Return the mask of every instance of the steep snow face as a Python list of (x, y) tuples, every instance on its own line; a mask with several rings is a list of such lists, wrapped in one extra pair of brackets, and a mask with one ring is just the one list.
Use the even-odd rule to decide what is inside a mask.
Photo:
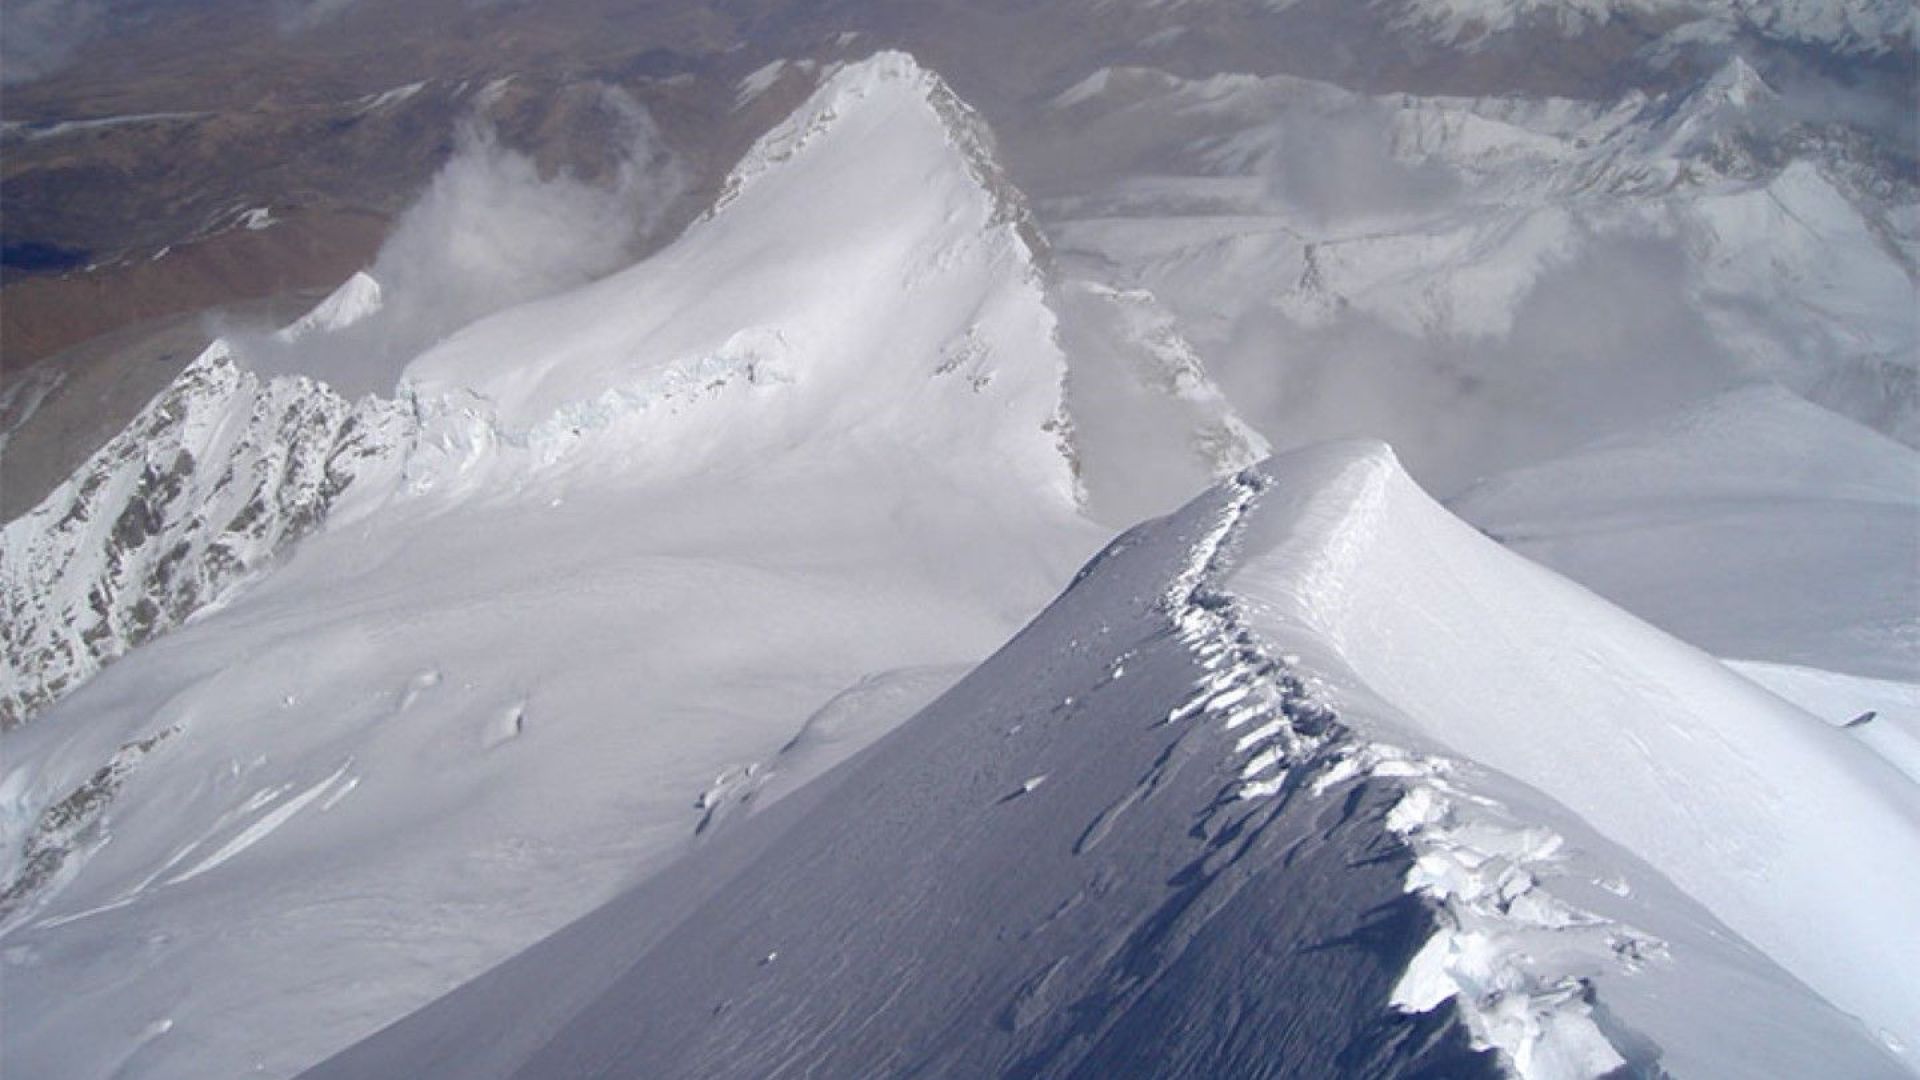
[(1513, 549), (1560, 571), (1690, 642), (1727, 657), (1810, 666), (1880, 678), (1920, 680), (1920, 485), (1920, 454), (1774, 386), (1739, 389), (1561, 457), (1483, 481), (1454, 501), (1456, 511)]
[[(770, 797), (853, 749), (821, 732), (862, 732), (899, 715), (886, 686), (922, 694), (927, 670), (974, 662), (1025, 622), (1100, 537), (1081, 518), (1060, 406), (1062, 362), (1018, 212), (961, 106), (905, 57), (885, 56), (838, 71), (804, 109), (750, 154), (731, 198), (657, 258), (585, 289), (484, 320), (417, 361), (402, 404), (369, 405), (411, 433), (365, 498), (338, 503), (314, 532), (231, 601), (127, 656), (8, 737), (0, 812), (11, 867), (60, 864), (21, 889), (0, 957), (8, 992), (8, 1066), (26, 1072), (79, 1077), (290, 1074), (458, 984), (677, 858), (727, 798)], [(208, 407), (206, 427), (233, 436), (246, 413)]]
[[(644, 456), (649, 465), (688, 472), (706, 465), (705, 446), (741, 457), (786, 446), (824, 429), (857, 439), (879, 436), (948, 454), (974, 444), (990, 447), (992, 466), (1069, 499), (1075, 491), (1060, 400), (1064, 369), (1017, 194), (1000, 182), (969, 115), (934, 76), (902, 54), (885, 54), (831, 74), (805, 106), (754, 145), (729, 180), (713, 212), (657, 257), (584, 289), (485, 320), (415, 360), (403, 377), (403, 393), (423, 401), (471, 394), (474, 411), (505, 438), (557, 456), (579, 439), (606, 439), (671, 449)], [(747, 395), (753, 422), (729, 424), (724, 441), (692, 401), (717, 394)]]
[(1343, 686), (1332, 701), (1353, 722), (1372, 707), (1371, 735), (1440, 747), (1530, 785), (1654, 868), (1835, 1005), (1860, 1017), (1893, 1047), (1920, 1047), (1920, 995), (1907, 958), (1887, 942), (1920, 940), (1920, 911), (1912, 903), (1920, 857), (1920, 789), (1869, 751), (1696, 651), (1504, 549), (1445, 512), (1415, 486), (1384, 447), (1363, 445), (1320, 450), (1296, 459), (1295, 474), (1313, 479), (1270, 496), (1247, 528), (1242, 560), (1229, 581), (1263, 640), (1320, 656)]
[(1268, 442), (1241, 419), (1212, 380), (1194, 349), (1180, 334), (1176, 322), (1151, 293), (1144, 290), (1119, 290), (1083, 280), (1064, 280), (1050, 293), (1061, 320), (1060, 339), (1070, 358), (1068, 402), (1088, 514), (1118, 527), (1176, 508), (1198, 491), (1262, 459), (1269, 451)]
[(216, 343), (114, 438), (36, 508), (0, 531), (0, 604), (7, 613), (0, 640), (6, 662), (0, 681), (0, 727), (13, 727), (129, 649), (177, 625), (266, 564), (282, 547), (314, 527), (350, 486), (376, 486), (411, 438), (411, 424), (396, 405), (369, 400), (353, 405), (319, 384), (303, 379), (261, 380), (239, 368), (224, 343)]
[[(1541, 790), (1438, 750), (1435, 732), (1460, 720), (1446, 696), (1397, 709), (1365, 688), (1452, 659), (1481, 694), (1489, 705), (1558, 693), (1559, 672), (1526, 668), (1527, 648), (1471, 605), (1486, 589), (1546, 592), (1594, 618), (1561, 624), (1570, 650), (1603, 649), (1639, 634), (1630, 662), (1610, 670), (1627, 715), (1581, 716), (1625, 736), (1675, 685), (1697, 678), (1728, 692), (1736, 725), (1750, 704), (1819, 727), (1697, 655), (1452, 524), (1431, 527), (1407, 501), (1367, 493), (1401, 475), (1383, 449), (1347, 446), (1277, 458), (1118, 538), (1040, 617), (951, 690), (856, 759), (783, 800), (722, 819), (698, 854), (426, 1009), (312, 1071), (317, 1078), (391, 1076), (939, 1074), (1105, 1076), (1151, 1066), (1168, 1075), (1526, 1076), (1796, 1074), (1809, 1069), (1890, 1078), (1902, 1069), (1882, 1046), (1638, 859)], [(1472, 595), (1423, 596), (1421, 578), (1347, 578), (1396, 568), (1365, 557), (1398, 528), (1408, 545), (1485, 546), (1493, 577), (1475, 576)], [(1384, 662), (1347, 623), (1373, 579), (1414, 599), (1398, 654)], [(1684, 832), (1705, 829), (1666, 793), (1640, 808)], [(1903, 898), (1883, 881), (1857, 880), (1877, 901)], [(1509, 725), (1499, 741), (1531, 747), (1532, 733)], [(1670, 678), (1646, 683), (1642, 660)]]

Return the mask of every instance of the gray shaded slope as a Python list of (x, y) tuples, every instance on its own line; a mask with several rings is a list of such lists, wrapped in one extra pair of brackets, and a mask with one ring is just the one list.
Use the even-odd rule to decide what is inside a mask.
[[(1217, 723), (1162, 723), (1209, 675), (1195, 636), (1178, 632), (1182, 605), (1207, 605), (1203, 571), (1237, 517), (1244, 490), (1229, 484), (1175, 517), (1123, 536), (1036, 622), (932, 707), (816, 785), (739, 824), (717, 830), (705, 852), (440, 1002), (313, 1070), (310, 1077), (443, 1076), (1115, 1075), (1491, 1075), (1493, 1055), (1472, 1052), (1449, 1004), (1421, 1017), (1398, 1014), (1387, 1004), (1395, 981), (1434, 927), (1429, 909), (1401, 889), (1411, 856), (1381, 821), (1400, 794), (1392, 782), (1359, 778), (1310, 795), (1305, 768), (1274, 799), (1235, 801), (1234, 737)], [(1299, 699), (1297, 684), (1242, 642), (1233, 660), (1294, 689), (1285, 707), (1316, 748), (1343, 738), (1330, 716)]]
[[(1479, 721), (1549, 688), (1562, 697), (1503, 727), (1501, 751), (1536, 748), (1572, 769), (1626, 776), (1627, 767), (1541, 727), (1545, 710), (1581, 705), (1578, 673), (1485, 673), (1539, 643), (1494, 633), (1503, 618), (1429, 586), (1436, 577), (1489, 595), (1547, 581), (1572, 615), (1546, 625), (1590, 651), (1639, 640), (1604, 669), (1609, 678), (1671, 677), (1605, 716), (1651, 710), (1689, 674), (1732, 689), (1724, 708), (1764, 735), (1768, 700), (1693, 652), (1487, 543), (1415, 491), (1383, 446), (1356, 442), (1297, 452), (1236, 475), (1173, 515), (1120, 536), (1041, 617), (932, 705), (832, 772), (751, 814), (721, 818), (697, 853), (575, 925), (309, 1073), (310, 1077), (1220, 1076), (1590, 1076), (1903, 1075), (1893, 1044), (1834, 1008), (1648, 862), (1542, 790), (1475, 760), (1423, 757), (1377, 738), (1432, 740), (1332, 650), (1373, 658), (1380, 687), (1414, 669), (1472, 683)], [(1499, 573), (1460, 575), (1461, 565), (1361, 558), (1381, 535), (1412, 545), (1484, 550)], [(1368, 651), (1366, 611), (1342, 597), (1363, 585), (1390, 596), (1391, 663)], [(1434, 683), (1406, 700), (1422, 721), (1469, 734)], [(1689, 826), (1658, 792), (1639, 797), (1670, 834)], [(1305, 618), (1318, 602), (1348, 614), (1325, 626)]]

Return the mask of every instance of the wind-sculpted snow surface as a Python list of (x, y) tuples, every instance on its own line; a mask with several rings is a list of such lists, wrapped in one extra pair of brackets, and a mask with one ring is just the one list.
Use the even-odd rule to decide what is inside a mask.
[[(1890, 1047), (1920, 1047), (1920, 994), (1907, 959), (1886, 942), (1919, 940), (1920, 794), (1906, 777), (1836, 730), (1729, 672), (1724, 666), (1495, 544), (1430, 501), (1382, 447), (1362, 452), (1334, 448), (1297, 456), (1323, 478), (1289, 498), (1268, 500), (1269, 519), (1248, 525), (1245, 556), (1232, 579), (1260, 636), (1283, 647), (1322, 651), (1347, 685), (1356, 725), (1394, 740), (1435, 746), (1529, 785), (1606, 838), (1638, 856), (1738, 934), (1841, 1009), (1861, 1017)], [(1614, 1010), (1640, 1025), (1630, 1011), (1631, 995), (1622, 995)]]
[[(1434, 927), (1426, 908), (1400, 886), (1412, 862), (1381, 824), (1396, 798), (1392, 785), (1352, 779), (1320, 798), (1293, 784), (1283, 797), (1238, 799), (1229, 705), (1202, 695), (1177, 723), (1167, 715), (1198, 691), (1232, 684), (1265, 694), (1262, 716), (1298, 712), (1302, 771), (1339, 730), (1279, 669), (1200, 614), (1212, 558), (1228, 540), (1251, 492), (1237, 485), (1208, 497), (1177, 521), (1136, 530), (1115, 543), (1042, 618), (903, 729), (787, 801), (720, 829), (687, 867), (634, 892), (429, 1009), (315, 1071), (312, 1076), (616, 1076), (953, 1075), (1114, 1075), (1116, 1070), (1174, 1075), (1397, 1075), (1434, 1067), (1454, 1076), (1495, 1075), (1492, 1058), (1472, 1050), (1448, 1011), (1404, 1016), (1388, 1004), (1394, 981)], [(482, 1020), (538, 984), (551, 988), (510, 1026)]]
[[(655, 256), (592, 284), (485, 317), (410, 361), (395, 401), (351, 405), (310, 381), (256, 379), (215, 349), (6, 547), (8, 586), (32, 601), (15, 672), (71, 678), (40, 720), (8, 730), (0, 793), (8, 1072), (81, 1078), (293, 1075), (457, 987), (461, 990), (320, 1070), (358, 1076), (902, 1074), (1297, 1075), (1889, 1074), (1917, 1010), (1888, 943), (1915, 939), (1913, 786), (1850, 739), (1448, 518), (1373, 444), (1334, 446), (1257, 466), (1112, 544), (1036, 622), (1031, 616), (1102, 535), (1083, 514), (1151, 504), (1265, 451), (1206, 376), (1217, 349), (1255, 293), (1305, 324), (1358, 308), (1421, 332), (1500, 331), (1580, 224), (1552, 206), (1478, 228), (1444, 208), (1458, 181), (1401, 159), (1324, 245), (1283, 221), (1202, 215), (1201, 233), (1098, 218), (1122, 205), (1285, 203), (1328, 176), (1247, 169), (1303, 159), (1244, 114), (1293, 95), (1334, 108), (1381, 108), (1317, 83), (1111, 74), (1086, 94), (1133, 93), (1220, 128), (1181, 136), (1214, 174), (1130, 181), (1060, 216), (1079, 249), (1057, 277), (977, 118), (907, 57), (824, 68), (816, 94), (750, 150), (713, 210)], [(1395, 147), (1443, 147), (1490, 205), (1680, 192), (1736, 294), (1755, 235), (1795, 218), (1788, 269), (1823, 269), (1824, 238), (1842, 237), (1849, 272), (1808, 277), (1820, 328), (1883, 302), (1906, 249), (1854, 245), (1876, 227), (1824, 172), (1743, 158), (1722, 113), (1764, 96), (1737, 68), (1691, 97), (1604, 110), (1571, 103), (1400, 101)], [(315, 350), (384, 301), (356, 278), (299, 331)], [(150, 639), (76, 688), (103, 656), (59, 628), (94, 611), (105, 643)], [(1067, 418), (1072, 401), (1102, 413), (1083, 446)], [(1862, 349), (1909, 340), (1882, 318)], [(1153, 476), (1127, 462), (1187, 455)]]
[(0, 605), (6, 616), (0, 635), (0, 728), (17, 725), (129, 649), (181, 623), (262, 566), (291, 541), (313, 528), (346, 489), (402, 452), (412, 431), (400, 407), (368, 398), (354, 405), (312, 380), (287, 378), (264, 381), (241, 369), (223, 343), (216, 343), (114, 439), (35, 509), (0, 531)]
[[(926, 710), (854, 759), (769, 809), (724, 823), (681, 871), (639, 887), (554, 937), (308, 1074), (313, 1077), (948, 1075), (1403, 1076), (1793, 1075), (1826, 1067), (1849, 1076), (1899, 1076), (1901, 1067), (1875, 1039), (1749, 945), (1642, 859), (1591, 828), (1544, 791), (1447, 753), (1433, 738), (1458, 721), (1446, 699), (1395, 704), (1369, 693), (1343, 650), (1373, 665), (1361, 625), (1340, 624), (1376, 527), (1406, 526), (1413, 541), (1460, 542), (1425, 528), (1416, 507), (1382, 504), (1367, 481), (1403, 476), (1384, 451), (1363, 444), (1279, 458), (1116, 540), (1041, 617)], [(1405, 627), (1399, 664), (1452, 654), (1469, 631), (1493, 661), (1522, 664), (1472, 687), (1487, 699), (1554, 693), (1471, 608), (1422, 606)], [(1644, 812), (1688, 828), (1674, 793), (1653, 793)], [(1663, 688), (1638, 686), (1628, 664), (1619, 685), (1656, 708)], [(1488, 543), (1489, 558), (1525, 583), (1532, 569)], [(1680, 647), (1646, 629), (1649, 656)], [(1601, 623), (1626, 618), (1585, 597)], [(1382, 588), (1417, 589), (1419, 582), (1389, 574)], [(1605, 646), (1574, 624), (1575, 647)], [(1681, 665), (1718, 670), (1688, 652)]]

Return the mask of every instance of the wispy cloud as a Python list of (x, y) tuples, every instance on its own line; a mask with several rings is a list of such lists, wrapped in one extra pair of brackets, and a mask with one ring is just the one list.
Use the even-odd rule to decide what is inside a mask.
[(405, 362), (456, 329), (506, 307), (583, 284), (627, 263), (662, 224), (675, 200), (686, 190), (689, 174), (682, 161), (665, 145), (645, 108), (625, 94), (609, 89), (604, 102), (623, 145), (621, 164), (611, 184), (593, 185), (565, 173), (544, 177), (532, 159), (504, 145), (491, 127), (480, 119), (462, 123), (453, 155), (396, 223), (369, 270), (382, 287), (383, 307), (377, 315), (345, 329), (285, 344), (262, 332), (229, 334), (263, 373), (300, 372), (323, 378), (344, 393), (390, 392)]

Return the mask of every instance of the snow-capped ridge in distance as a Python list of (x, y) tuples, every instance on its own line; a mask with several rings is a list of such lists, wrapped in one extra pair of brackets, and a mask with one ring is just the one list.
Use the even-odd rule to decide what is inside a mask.
[(275, 332), (275, 338), (283, 342), (292, 342), (311, 334), (343, 329), (377, 313), (381, 309), (383, 300), (380, 283), (369, 273), (363, 270), (356, 272), (311, 310), (293, 322)]
[(1688, 9), (1690, 0), (1397, 0), (1398, 27), (1450, 47), (1472, 50), (1483, 46), (1491, 40), (1515, 30), (1544, 26), (1565, 37), (1574, 37), (1618, 20), (1672, 20)]
[[(860, 1075), (891, 1071), (903, 1059), (966, 1075), (1112, 1075), (1148, 1055), (1169, 1075), (1220, 1075), (1275, 1061), (1307, 1074), (1589, 1077), (1613, 1073), (1710, 1075), (1833, 1068), (1850, 1076), (1900, 1076), (1888, 1048), (1673, 885), (1659, 843), (1637, 857), (1544, 790), (1449, 750), (1467, 723), (1454, 699), (1405, 696), (1395, 666), (1429, 687), (1450, 684), (1490, 712), (1516, 747), (1566, 705), (1610, 747), (1580, 768), (1644, 770), (1631, 739), (1675, 718), (1669, 692), (1697, 681), (1820, 728), (1703, 657), (1482, 540), (1414, 492), (1384, 446), (1350, 442), (1279, 456), (1219, 484), (1173, 515), (1132, 528), (1091, 561), (1047, 610), (977, 670), (862, 755), (781, 803), (719, 822), (681, 876), (646, 883), (475, 981), (313, 1070), (309, 1077), (623, 1074), (753, 1076), (781, 1068)], [(1636, 636), (1628, 663), (1599, 672), (1625, 700), (1598, 714), (1582, 707), (1593, 681), (1527, 666), (1535, 634), (1568, 633), (1567, 650), (1606, 649)], [(1691, 821), (1686, 791), (1658, 790), (1639, 809), (1684, 834), (1747, 835), (1738, 820)], [(1486, 590), (1550, 601), (1564, 621), (1516, 627), (1475, 604)], [(1856, 908), (1902, 897), (1884, 881), (1852, 878), (1820, 885)], [(1482, 569), (1461, 592), (1420, 560), (1457, 557)], [(1368, 608), (1373, 589), (1415, 598), (1413, 619)], [(908, 942), (919, 962), (872, 977)], [(1750, 766), (1739, 752), (1707, 784)], [(1885, 838), (1910, 847), (1912, 821)], [(1522, 697), (1529, 724), (1501, 700)]]
[(1743, 32), (1770, 41), (1823, 47), (1844, 55), (1879, 56), (1916, 47), (1913, 7), (1902, 0), (1571, 0), (1395, 0), (1395, 27), (1426, 40), (1472, 53), (1518, 31), (1544, 29), (1567, 39), (1618, 24), (1663, 28), (1668, 36), (1727, 37)]
[[(1251, 425), (1280, 447), (1358, 433), (1391, 439), (1420, 480), (1451, 496), (1476, 479), (1547, 457), (1747, 379), (1771, 379), (1911, 445), (1915, 440), (1913, 281), (1913, 186), (1897, 156), (1879, 151), (1836, 110), (1811, 110), (1792, 88), (1770, 97), (1752, 78), (1760, 63), (1733, 58), (1664, 94), (1631, 91), (1614, 100), (1373, 95), (1293, 77), (1182, 77), (1117, 67), (1083, 82), (1067, 109), (1044, 110), (1029, 183), (1065, 275), (1152, 293)], [(1518, 412), (1494, 403), (1529, 400)]]
[(1826, 46), (1842, 53), (1877, 55), (1916, 48), (1920, 33), (1920, 19), (1909, 0), (1724, 0), (1742, 26), (1767, 37), (1782, 41)]

